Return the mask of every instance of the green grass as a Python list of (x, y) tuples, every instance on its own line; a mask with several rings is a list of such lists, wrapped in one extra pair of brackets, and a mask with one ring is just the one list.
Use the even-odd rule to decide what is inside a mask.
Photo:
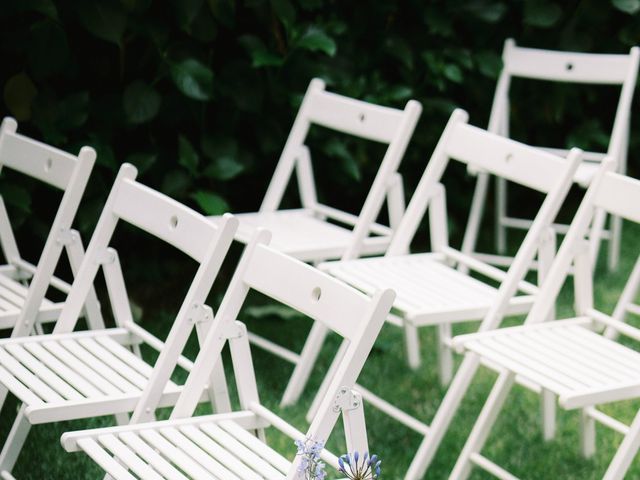
[[(543, 443), (539, 426), (539, 404), (537, 396), (517, 386), (511, 393), (483, 453), (515, 474), (527, 479), (555, 478), (578, 479), (596, 479), (601, 477), (621, 440), (619, 435), (599, 426), (597, 432), (597, 454), (587, 461), (579, 455), (579, 415), (577, 411), (566, 412), (559, 409), (557, 437), (552, 441)], [(427, 422), (431, 420), (445, 392), (437, 381), (434, 332), (431, 327), (420, 330), (424, 364), (416, 373), (407, 369), (404, 362), (401, 330), (387, 324), (383, 329), (359, 382), (391, 402)], [(95, 419), (36, 426), (32, 430), (14, 472), (19, 479), (59, 478), (88, 479), (101, 478), (100, 470), (83, 454), (66, 454), (60, 446), (59, 439), (62, 432), (113, 424), (112, 418)], [(289, 364), (254, 348), (254, 361), (262, 401), (303, 430), (306, 426), (304, 415), (337, 346), (336, 339), (331, 339), (323, 351), (321, 360), (300, 403), (292, 408), (278, 409), (278, 401), (292, 369)], [(402, 478), (420, 441), (418, 436), (370, 407), (366, 407), (370, 449), (383, 458), (384, 479)], [(439, 479), (447, 477), (496, 376), (490, 370), (480, 369), (425, 478)], [(636, 257), (636, 242), (640, 229), (625, 225), (623, 256), (619, 271), (615, 274), (607, 273), (601, 261), (596, 274), (596, 304), (605, 311), (611, 311)], [(297, 317), (280, 316), (277, 311), (246, 319), (251, 329), (299, 350), (309, 327), (309, 322)], [(147, 304), (142, 324), (158, 332), (167, 331), (171, 316), (160, 308)], [(628, 423), (640, 406), (640, 402), (622, 402), (605, 406), (605, 411)], [(15, 399), (9, 399), (0, 419), (0, 435), (5, 436), (16, 408)], [(291, 440), (269, 431), (268, 439), (277, 449), (290, 456), (294, 450)], [(558, 310), (563, 317), (571, 314), (572, 296), (569, 281), (560, 298)], [(339, 428), (329, 444), (337, 453), (344, 450)], [(640, 478), (640, 462), (635, 462), (628, 478)], [(472, 478), (491, 478), (486, 474), (475, 470)], [(455, 328), (457, 332), (468, 331), (474, 327), (466, 325)], [(509, 319), (509, 323), (517, 323), (520, 319)], [(192, 353), (196, 350), (192, 342), (190, 349)]]

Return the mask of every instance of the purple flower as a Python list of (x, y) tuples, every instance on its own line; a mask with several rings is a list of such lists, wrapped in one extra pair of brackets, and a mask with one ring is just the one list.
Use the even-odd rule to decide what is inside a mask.
[(339, 472), (351, 480), (375, 480), (379, 479), (381, 472), (381, 461), (376, 454), (369, 457), (368, 451), (361, 456), (357, 451), (352, 454), (348, 453), (340, 457), (338, 461), (339, 467)]

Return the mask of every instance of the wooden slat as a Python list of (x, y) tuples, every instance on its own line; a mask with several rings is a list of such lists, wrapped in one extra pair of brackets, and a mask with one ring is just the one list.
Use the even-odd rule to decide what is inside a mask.
[(109, 365), (80, 346), (76, 341), (70, 340), (64, 340), (59, 342), (61, 346), (80, 359), (85, 364), (85, 368), (89, 368), (104, 379), (125, 393), (132, 393), (141, 391), (137, 387), (122, 376)]
[(121, 390), (105, 380), (102, 376), (96, 374), (93, 370), (86, 368), (86, 365), (78, 358), (65, 349), (56, 341), (43, 341), (42, 346), (59, 360), (101, 391), (105, 394), (116, 395), (120, 394)]
[(110, 455), (94, 440), (90, 438), (85, 438), (78, 440), (78, 446), (102, 468), (116, 480), (136, 480), (134, 476), (132, 475)]
[(121, 463), (143, 480), (162, 480), (162, 477), (156, 472), (144, 461), (139, 457), (126, 445), (113, 435), (104, 435), (97, 438), (98, 442), (111, 452), (114, 457)]
[(119, 438), (126, 444), (135, 451), (135, 453), (146, 461), (155, 469), (163, 475), (167, 480), (188, 480), (186, 476), (178, 470), (139, 437), (136, 433), (130, 432), (124, 432), (119, 434)]
[(8, 345), (5, 348), (9, 353), (55, 391), (66, 399), (73, 400), (77, 400), (85, 398), (73, 388), (46, 365), (31, 354), (22, 346), (18, 344)]
[[(126, 363), (96, 342), (95, 339), (90, 338), (78, 339), (78, 343), (92, 354), (108, 365), (120, 375), (128, 381), (136, 386), (141, 390), (145, 388), (148, 382), (148, 377), (145, 377), (131, 367)], [(138, 358), (134, 353), (129, 352), (129, 356)]]
[(21, 344), (25, 347), (24, 348), (64, 379), (77, 390), (84, 395), (89, 398), (97, 396), (102, 396), (102, 393), (91, 384), (43, 348), (39, 343), (33, 342), (25, 342)]
[(247, 447), (227, 432), (222, 429), (219, 425), (212, 423), (201, 424), (199, 429), (209, 436), (215, 441), (225, 446), (229, 453), (234, 455), (238, 458), (243, 460), (246, 464), (269, 480), (282, 480), (282, 474), (268, 462), (259, 456), (251, 449)]
[(247, 480), (239, 477), (226, 468), (225, 466), (210, 456), (196, 444), (174, 427), (168, 427), (158, 430), (164, 437), (203, 467), (215, 477), (221, 480)]
[(0, 348), (0, 362), (5, 369), (15, 376), (15, 378), (21, 382), (35, 394), (47, 402), (59, 402), (64, 400), (62, 397), (47, 385), (34, 375), (7, 352), (4, 348)]
[(195, 480), (211, 480), (212, 476), (194, 460), (170, 443), (156, 431), (152, 429), (140, 430), (140, 437), (142, 438), (160, 453), (168, 459), (180, 469)]
[(224, 446), (216, 442), (210, 437), (206, 435), (193, 425), (180, 426), (180, 431), (215, 459), (237, 474), (242, 480), (260, 480), (263, 478), (252, 470), (247, 467), (244, 463), (233, 456), (226, 450)]

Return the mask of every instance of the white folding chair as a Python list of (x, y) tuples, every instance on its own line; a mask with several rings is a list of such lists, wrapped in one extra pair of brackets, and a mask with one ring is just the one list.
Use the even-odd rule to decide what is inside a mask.
[[(273, 427), (293, 439), (326, 442), (339, 416), (343, 415), (348, 451), (368, 451), (361, 398), (352, 388), (391, 307), (395, 295), (391, 290), (381, 291), (370, 298), (310, 266), (261, 244), (260, 236), (269, 237), (262, 232), (256, 241), (247, 247), (185, 385), (183, 392), (167, 421), (66, 433), (62, 437), (62, 444), (67, 451), (84, 451), (114, 479), (207, 479), (211, 478), (252, 480), (301, 478), (297, 470), (302, 459), (288, 459), (265, 444), (264, 428)], [(246, 328), (242, 323), (236, 320), (249, 290), (257, 291), (300, 312), (325, 325), (347, 340), (349, 345), (319, 410), (306, 435), (260, 403)], [(208, 380), (224, 346), (228, 341), (239, 398), (239, 409), (228, 413), (192, 417), (200, 391)], [(321, 456), (330, 464), (337, 468), (337, 458), (325, 450)], [(156, 407), (142, 402), (137, 405), (137, 411)]]
[[(581, 449), (584, 456), (591, 456), (595, 451), (595, 422), (621, 433), (624, 437), (603, 477), (607, 480), (623, 479), (640, 446), (640, 410), (629, 426), (595, 408), (602, 404), (638, 398), (640, 390), (640, 353), (630, 345), (640, 340), (640, 330), (595, 308), (593, 294), (594, 289), (588, 242), (589, 225), (599, 209), (633, 222), (640, 223), (640, 181), (612, 172), (613, 165), (609, 163), (593, 181), (573, 221), (535, 304), (523, 326), (458, 337), (453, 341), (457, 347), (467, 352), (467, 358), (487, 358), (496, 365), (500, 374), (469, 437), (450, 478), (466, 479), (473, 466), (479, 466), (501, 478), (517, 478), (481, 454), (481, 450), (511, 388), (515, 374), (530, 378), (558, 396), (560, 406), (568, 410), (581, 409)], [(572, 261), (575, 266), (574, 283), (576, 318), (547, 321), (556, 298), (567, 277)], [(602, 333), (613, 331), (626, 338), (624, 345), (612, 340)]]
[[(477, 320), (489, 316), (496, 321), (504, 316), (527, 313), (538, 293), (538, 287), (523, 280), (537, 252), (542, 263), (548, 268), (555, 253), (555, 237), (550, 227), (570, 188), (575, 171), (581, 160), (581, 152), (576, 149), (565, 159), (469, 125), (466, 112), (457, 109), (452, 115), (438, 143), (385, 256), (324, 263), (319, 268), (367, 293), (383, 288), (392, 288), (398, 293), (392, 313), (388, 318), (389, 323), (405, 328), (408, 354), (413, 366), (417, 367), (420, 362), (417, 329), (426, 326), (437, 326), (439, 335), (440, 376), (443, 383), (448, 383), (453, 372), (453, 360), (450, 345), (452, 324)], [(541, 193), (544, 199), (532, 225), (521, 245), (513, 263), (507, 273), (466, 255), (448, 245), (445, 188), (440, 182), (451, 161), (460, 162), (468, 167), (485, 171)], [(366, 401), (426, 438), (430, 435), (431, 427), (358, 385)], [(429, 214), (431, 253), (406, 254), (427, 209)], [(320, 394), (333, 376), (334, 365), (326, 375)], [(304, 358), (304, 349), (300, 362), (311, 366), (316, 358)], [(310, 410), (310, 416), (318, 404), (317, 397)], [(406, 477), (419, 478), (419, 474)]]
[[(18, 125), (13, 118), (5, 117), (0, 128), (0, 168), (6, 168), (40, 181), (64, 193), (38, 262), (36, 266), (21, 257), (2, 196), (0, 196), (0, 244), (6, 263), (0, 266), (0, 329), (12, 328), (12, 337), (28, 335), (35, 329), (39, 329), (42, 323), (56, 321), (65, 302), (46, 299), (47, 290), (51, 287), (67, 295), (71, 285), (54, 275), (63, 250), (66, 251), (74, 275), (82, 260), (84, 252), (79, 233), (70, 229), (97, 156), (92, 148), (84, 146), (76, 156), (16, 133)], [(95, 294), (91, 289), (86, 302), (86, 317), (90, 327), (99, 328), (104, 326)]]
[[(146, 401), (169, 405), (175, 404), (182, 387), (168, 380), (177, 365), (188, 371), (193, 364), (181, 354), (194, 325), (200, 337), (206, 332), (212, 319), (212, 311), (204, 303), (237, 228), (237, 221), (229, 215), (216, 227), (204, 217), (181, 204), (135, 181), (136, 169), (125, 163), (121, 168), (103, 210), (81, 266), (52, 334), (0, 340), (0, 383), (23, 403), (0, 455), (0, 474), (4, 478), (15, 464), (31, 425), (112, 414), (118, 415), (118, 421), (129, 420), (125, 413), (133, 411), (142, 394)], [(168, 243), (197, 262), (199, 267), (164, 343), (140, 326), (134, 323), (117, 252), (109, 246), (114, 230), (120, 221), (134, 226)], [(73, 331), (88, 293), (101, 266), (103, 271), (116, 327), (84, 331)], [(225, 412), (228, 408), (223, 374), (204, 395)], [(139, 347), (143, 343), (159, 353), (155, 370), (141, 357)], [(145, 388), (150, 383), (166, 386), (160, 389)], [(152, 418), (143, 411), (142, 419)]]
[[(575, 175), (574, 182), (582, 188), (587, 188), (605, 154), (617, 162), (617, 171), (624, 174), (626, 169), (631, 106), (636, 83), (640, 58), (640, 48), (634, 46), (628, 54), (594, 54), (544, 50), (518, 47), (512, 39), (507, 39), (503, 53), (503, 69), (499, 78), (493, 102), (489, 123), (489, 131), (509, 137), (510, 102), (509, 94), (512, 77), (555, 82), (602, 85), (619, 85), (621, 90), (609, 143), (606, 153), (585, 152), (582, 163)], [(509, 215), (507, 200), (507, 183), (505, 179), (496, 178), (495, 226), (497, 255), (476, 253), (476, 243), (487, 195), (489, 178), (487, 174), (479, 172), (473, 199), (473, 205), (466, 228), (462, 251), (494, 264), (507, 265), (512, 261), (505, 254), (507, 246), (507, 229), (528, 229), (531, 221)], [(618, 265), (622, 223), (618, 217), (611, 217), (609, 229), (605, 229), (606, 216), (600, 213), (594, 220), (591, 233), (591, 255), (595, 262), (602, 238), (608, 240), (608, 264), (611, 271)], [(552, 153), (564, 156), (569, 151), (555, 148), (544, 148)], [(563, 224), (554, 225), (557, 232), (565, 234), (568, 226)]]
[[(256, 227), (268, 228), (273, 234), (272, 247), (304, 261), (313, 262), (338, 258), (351, 258), (363, 254), (379, 254), (384, 252), (390, 240), (396, 221), (403, 214), (404, 204), (402, 182), (397, 171), (420, 114), (422, 106), (415, 100), (409, 101), (404, 110), (375, 105), (325, 91), (324, 81), (313, 78), (308, 88), (258, 213), (236, 214), (241, 222), (236, 239), (246, 244)], [(311, 125), (318, 125), (336, 131), (388, 145), (386, 152), (359, 216), (320, 203), (317, 199), (310, 150), (304, 143)], [(280, 209), (280, 203), (295, 170), (302, 209)], [(390, 227), (376, 222), (386, 195), (389, 209)], [(215, 221), (218, 217), (209, 217)]]

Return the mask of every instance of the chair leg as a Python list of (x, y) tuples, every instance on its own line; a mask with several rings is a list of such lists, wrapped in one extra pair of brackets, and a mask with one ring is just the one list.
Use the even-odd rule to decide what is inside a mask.
[(130, 418), (129, 414), (125, 412), (120, 412), (122, 413), (117, 413), (114, 415), (116, 423), (118, 426), (127, 425), (129, 424)]
[[(476, 185), (472, 199), (471, 208), (465, 230), (461, 251), (463, 254), (471, 255), (476, 251), (477, 239), (487, 198), (489, 179), (489, 174), (481, 172), (477, 174)], [(458, 269), (463, 273), (468, 273), (468, 267), (461, 265)]]
[(26, 405), (22, 405), (19, 410), (5, 443), (0, 454), (0, 473), (5, 471), (10, 473), (14, 466), (25, 442), (31, 426), (25, 414)]
[(465, 480), (470, 475), (472, 468), (472, 464), (470, 459), (473, 454), (481, 451), (494, 424), (514, 383), (515, 375), (511, 372), (503, 372), (499, 376), (470, 434), (449, 478), (452, 480)]
[(480, 364), (479, 357), (473, 353), (467, 353), (462, 363), (452, 381), (431, 423), (427, 436), (423, 439), (405, 476), (405, 480), (415, 480), (422, 479), (434, 456), (468, 388)]
[(622, 218), (617, 216), (612, 216), (610, 223), (610, 236), (608, 244), (608, 269), (612, 272), (617, 270), (620, 256), (620, 248), (622, 233)]
[(403, 320), (403, 327), (405, 346), (405, 351), (407, 363), (411, 369), (416, 370), (421, 366), (420, 346), (418, 328), (413, 324)]
[(607, 214), (604, 210), (598, 209), (594, 215), (589, 233), (589, 248), (592, 264), (592, 269), (595, 269), (598, 259), (599, 252), (602, 241), (602, 235), (605, 228)]
[(556, 413), (557, 399), (555, 393), (543, 388), (540, 396), (541, 412), (541, 426), (544, 440), (549, 441), (555, 439), (556, 427)]
[(453, 375), (453, 366), (454, 364), (453, 353), (449, 345), (451, 340), (452, 332), (451, 324), (447, 323), (437, 325), (438, 337), (438, 359), (439, 377), (441, 385), (445, 386), (450, 383)]
[(595, 454), (596, 448), (596, 424), (595, 419), (588, 414), (586, 409), (581, 409), (580, 430), (580, 436), (581, 440), (580, 445), (582, 455), (586, 458), (590, 458)]
[(640, 412), (639, 410), (630, 426), (628, 431), (618, 449), (602, 480), (622, 480), (637, 453), (640, 446)]
[(312, 369), (316, 361), (328, 332), (327, 328), (318, 322), (314, 322), (301, 353), (295, 368), (283, 395), (280, 405), (285, 406), (291, 405), (297, 402), (309, 378)]
[(506, 181), (502, 178), (496, 178), (496, 185), (495, 223), (496, 247), (498, 254), (503, 255), (506, 253), (506, 245), (507, 241), (506, 234), (506, 228), (503, 223), (503, 221), (507, 214), (507, 186)]
[(348, 341), (343, 340), (322, 382), (306, 415), (307, 422), (311, 423), (317, 412), (325, 396), (329, 386), (334, 376), (349, 345)]

